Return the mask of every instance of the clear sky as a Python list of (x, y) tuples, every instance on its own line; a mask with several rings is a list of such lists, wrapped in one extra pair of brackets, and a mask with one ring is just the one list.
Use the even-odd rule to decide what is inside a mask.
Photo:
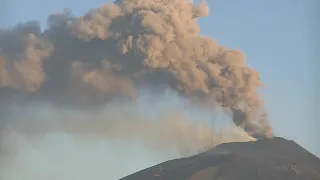
[[(270, 119), (275, 131), (276, 135), (285, 137), (294, 140), (314, 153), (320, 156), (320, 132), (317, 131), (320, 126), (320, 120), (316, 113), (320, 110), (318, 101), (320, 100), (316, 94), (317, 88), (319, 90), (319, 61), (319, 52), (315, 52), (319, 47), (319, 41), (320, 23), (315, 20), (320, 18), (320, 1), (318, 0), (241, 0), (207, 0), (212, 12), (209, 17), (200, 20), (201, 33), (211, 37), (217, 40), (219, 44), (242, 50), (246, 54), (248, 64), (258, 70), (264, 83), (264, 86), (261, 91), (265, 100)], [(35, 0), (11, 0), (10, 5), (7, 1), (6, 8), (6, 16), (2, 16), (0, 26), (11, 26), (21, 21), (32, 20), (39, 20), (45, 25), (47, 15), (60, 11), (65, 7), (71, 9), (75, 14), (79, 15), (91, 8), (98, 7), (100, 4), (112, 1), (98, 0), (57, 0), (53, 1)]]

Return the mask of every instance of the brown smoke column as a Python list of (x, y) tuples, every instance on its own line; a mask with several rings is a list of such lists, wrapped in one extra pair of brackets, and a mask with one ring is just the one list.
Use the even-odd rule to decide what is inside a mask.
[(167, 85), (184, 96), (207, 105), (218, 104), (231, 112), (235, 124), (242, 127), (254, 137), (272, 137), (271, 130), (266, 118), (262, 101), (256, 91), (261, 85), (259, 73), (246, 65), (244, 54), (237, 50), (231, 50), (225, 47), (219, 46), (215, 40), (199, 35), (199, 29), (196, 18), (208, 16), (209, 10), (205, 2), (194, 4), (187, 0), (116, 0), (115, 2), (90, 11), (82, 17), (75, 17), (67, 10), (59, 14), (54, 14), (48, 17), (48, 28), (42, 33), (38, 23), (33, 21), (18, 25), (11, 29), (0, 30), (0, 77), (1, 99), (17, 92), (25, 93), (34, 98), (47, 97), (62, 103), (95, 104), (104, 103), (116, 96), (135, 98), (138, 87), (147, 86), (157, 89), (158, 85)]

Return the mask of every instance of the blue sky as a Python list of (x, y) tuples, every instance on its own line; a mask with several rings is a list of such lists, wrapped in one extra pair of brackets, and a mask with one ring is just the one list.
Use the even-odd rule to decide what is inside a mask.
[[(246, 0), (207, 0), (211, 10), (210, 16), (199, 21), (201, 29), (201, 33), (211, 37), (217, 40), (219, 44), (242, 50), (246, 54), (248, 64), (258, 70), (264, 83), (264, 87), (260, 90), (265, 100), (270, 119), (276, 134), (296, 141), (320, 157), (320, 147), (319, 142), (320, 132), (316, 132), (320, 126), (320, 119), (316, 116), (319, 109), (319, 96), (316, 96), (316, 91), (319, 87), (319, 83), (317, 79), (319, 75), (318, 69), (320, 56), (316, 49), (320, 47), (317, 43), (320, 35), (318, 34), (320, 25), (316, 20), (320, 15), (317, 11), (320, 6), (320, 1), (316, 0), (270, 0), (266, 1)], [(33, 0), (11, 0), (11, 2), (6, 4), (6, 16), (2, 16), (0, 23), (1, 26), (11, 26), (19, 22), (29, 20), (39, 20), (45, 25), (47, 15), (60, 11), (65, 7), (69, 8), (77, 15), (81, 14), (92, 8), (97, 7), (101, 4), (112, 1), (98, 0), (84, 0), (81, 2), (78, 0), (57, 0), (53, 1)]]

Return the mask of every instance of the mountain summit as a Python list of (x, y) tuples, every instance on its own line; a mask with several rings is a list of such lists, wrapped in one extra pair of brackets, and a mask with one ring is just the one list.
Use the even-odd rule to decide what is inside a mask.
[(254, 142), (238, 142), (222, 144), (208, 151), (191, 157), (173, 160), (168, 161), (157, 165), (120, 179), (121, 180), (320, 180), (320, 159), (303, 148), (293, 141), (278, 137), (270, 139), (261, 139)]

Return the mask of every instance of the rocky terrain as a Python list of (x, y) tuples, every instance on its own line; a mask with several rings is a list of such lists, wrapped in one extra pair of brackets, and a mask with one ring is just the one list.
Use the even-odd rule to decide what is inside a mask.
[(293, 141), (291, 141), (277, 137), (270, 139), (263, 139), (253, 142), (230, 143), (222, 144), (207, 152), (186, 158), (168, 161), (146, 169), (123, 178), (120, 180), (320, 180), (320, 159), (303, 148)]

